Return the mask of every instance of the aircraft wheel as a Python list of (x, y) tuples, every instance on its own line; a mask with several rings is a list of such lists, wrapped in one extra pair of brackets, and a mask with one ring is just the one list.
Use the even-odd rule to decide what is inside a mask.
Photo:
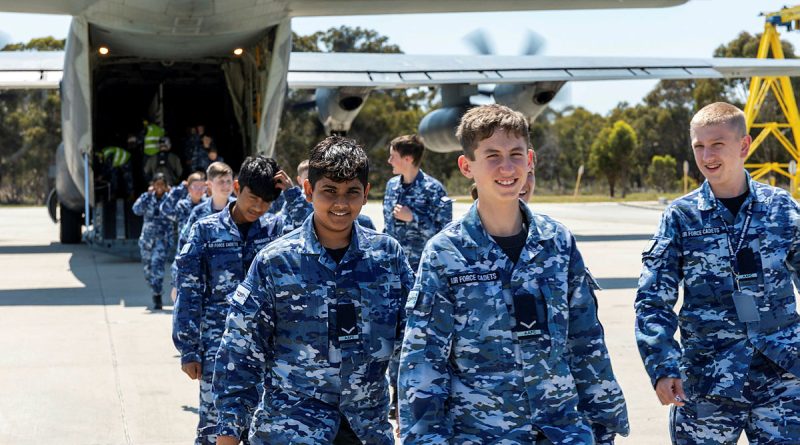
[(79, 244), (81, 240), (82, 214), (79, 212), (74, 211), (60, 204), (60, 240), (62, 244)]

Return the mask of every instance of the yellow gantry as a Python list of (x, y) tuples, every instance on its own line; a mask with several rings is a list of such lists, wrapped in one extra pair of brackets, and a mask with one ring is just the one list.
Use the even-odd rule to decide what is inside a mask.
[[(745, 164), (754, 179), (759, 179), (771, 172), (776, 173), (791, 179), (791, 194), (797, 198), (800, 181), (800, 173), (795, 170), (791, 172), (789, 162), (800, 163), (800, 117), (793, 89), (789, 77), (753, 77), (750, 82), (749, 93), (745, 109), (748, 133), (757, 128), (761, 129), (752, 142), (748, 158), (754, 153), (765, 139), (771, 135), (775, 137), (789, 154), (790, 160), (786, 163), (773, 162), (760, 164), (750, 163)], [(757, 58), (768, 58), (783, 59), (784, 55), (777, 26), (785, 26), (789, 30), (800, 28), (800, 5), (771, 13), (765, 14), (766, 18), (765, 29), (760, 41)], [(759, 112), (770, 90), (785, 118), (785, 122), (756, 122)], [(791, 129), (791, 138), (786, 136)]]

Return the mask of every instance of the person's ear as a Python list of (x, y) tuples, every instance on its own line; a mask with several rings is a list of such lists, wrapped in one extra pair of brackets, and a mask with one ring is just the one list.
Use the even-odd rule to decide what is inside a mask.
[(234, 190), (237, 195), (238, 196), (240, 192), (240, 187), (238, 179), (236, 180), (234, 180), (233, 185)]
[(740, 142), (741, 146), (740, 157), (745, 158), (746, 158), (750, 151), (750, 149), (752, 142), (752, 137), (748, 134), (743, 137)]
[(303, 183), (302, 185), (307, 202), (312, 202), (312, 198), (313, 190), (312, 186), (309, 180), (307, 178)]
[(368, 195), (371, 187), (371, 183), (367, 183), (364, 193), (363, 205), (367, 205)]
[(461, 173), (467, 178), (472, 179), (473, 175), (471, 171), (471, 167), (469, 159), (464, 155), (460, 155), (458, 159), (458, 166)]

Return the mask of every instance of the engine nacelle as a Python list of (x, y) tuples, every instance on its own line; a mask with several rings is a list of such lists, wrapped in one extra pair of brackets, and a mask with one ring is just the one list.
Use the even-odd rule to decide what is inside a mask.
[(455, 136), (455, 133), (461, 118), (468, 108), (467, 106), (441, 108), (433, 111), (424, 116), (419, 125), (418, 130), (418, 134), (422, 137), (425, 147), (433, 152), (444, 153), (460, 151), (461, 147)]
[(495, 87), (493, 94), (495, 102), (506, 106), (522, 113), (532, 121), (537, 117), (554, 98), (566, 82), (561, 81), (556, 82), (538, 82), (530, 84), (500, 84)]
[(315, 95), (316, 106), (318, 111), (319, 119), (325, 128), (326, 134), (344, 134), (350, 130), (352, 122), (356, 117), (363, 106), (372, 89), (364, 88), (339, 88), (335, 89), (325, 88), (317, 88)]

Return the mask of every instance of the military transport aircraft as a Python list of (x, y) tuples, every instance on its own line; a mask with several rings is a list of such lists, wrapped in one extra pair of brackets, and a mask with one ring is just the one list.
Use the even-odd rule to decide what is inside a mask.
[(372, 89), (439, 86), (443, 106), (425, 116), (418, 129), (429, 149), (442, 152), (459, 150), (453, 131), (479, 85), (493, 85), (492, 98), (535, 118), (566, 82), (588, 80), (717, 78), (800, 74), (800, 61), (740, 59), (686, 59), (513, 56), (423, 56), (392, 54), (291, 53), (291, 18), (300, 16), (567, 9), (649, 8), (681, 5), (685, 0), (186, 0), (0, 0), (0, 11), (73, 15), (64, 53), (0, 53), (0, 88), (61, 88), (63, 142), (57, 151), (56, 188), (61, 217), (61, 242), (72, 243), (81, 241), (81, 213), (94, 213), (94, 230), (88, 240), (119, 253), (135, 252), (140, 222), (126, 211), (130, 203), (103, 204), (96, 198), (91, 165), (82, 154), (116, 142), (148, 117), (169, 128), (185, 128), (196, 122), (198, 112), (205, 123), (214, 122), (226, 133), (219, 135), (229, 148), (240, 147), (242, 156), (258, 152), (272, 155), (286, 88), (314, 89), (320, 119), (328, 132), (346, 132)]

